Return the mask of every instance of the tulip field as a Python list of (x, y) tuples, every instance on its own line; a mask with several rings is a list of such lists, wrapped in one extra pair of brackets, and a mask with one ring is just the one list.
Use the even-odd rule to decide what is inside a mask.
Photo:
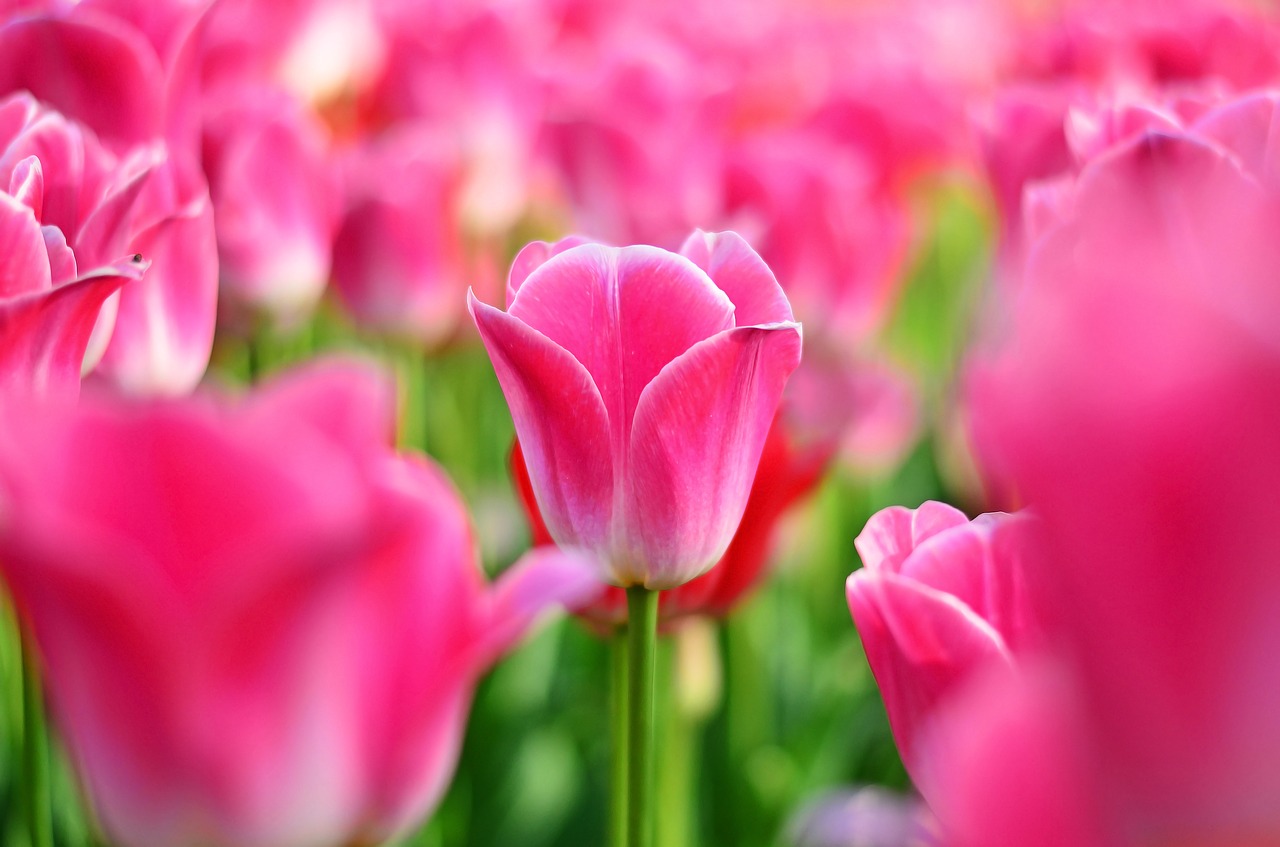
[(1280, 847), (1280, 21), (1280, 6), (1258, 0), (17, 0), (0, 4), (0, 847)]

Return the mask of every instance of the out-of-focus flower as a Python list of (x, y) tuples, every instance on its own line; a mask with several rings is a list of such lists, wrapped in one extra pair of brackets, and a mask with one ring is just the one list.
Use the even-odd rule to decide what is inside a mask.
[(839, 144), (816, 132), (788, 131), (755, 137), (736, 146), (729, 152), (723, 214), (752, 239), (783, 285), (798, 315), (816, 335), (846, 348), (859, 344), (883, 324), (905, 279), (905, 267), (913, 235), (906, 205), (879, 186), (880, 175), (872, 162), (855, 147)]
[(955, 508), (931, 500), (915, 510), (894, 506), (875, 514), (855, 542), (865, 566), (847, 579), (847, 600), (885, 704), (902, 759), (928, 799), (928, 785), (922, 785), (918, 737), (932, 715), (962, 684), (994, 666), (1012, 666), (1014, 654), (1035, 641), (1038, 626), (1025, 585), (1024, 560), (1031, 554), (1024, 528), (1031, 517), (994, 512), (970, 521)]
[(280, 89), (243, 86), (220, 90), (210, 103), (204, 129), (204, 164), (217, 217), (217, 239), (224, 287), (234, 306), (262, 312), (285, 323), (304, 317), (316, 304), (328, 283), (334, 238), (340, 215), (338, 174), (326, 128), (302, 104)]
[(1024, 284), (1006, 319), (1007, 333), (972, 369), (969, 390), (977, 446), (988, 472), (1011, 484), (1037, 512), (1044, 559), (1036, 580), (1050, 654), (1040, 669), (978, 689), (936, 735), (931, 758), (940, 818), (953, 820), (958, 844), (1274, 844), (1280, 833), (1275, 797), (1280, 789), (1280, 689), (1270, 656), (1280, 640), (1280, 538), (1275, 531), (1280, 445), (1273, 433), (1280, 414), (1280, 352), (1273, 326), (1280, 317), (1279, 187), (1271, 170), (1275, 100), (1264, 94), (1224, 104), (1185, 129), (1146, 132), (1087, 162), (1032, 251)]
[[(42, 160), (48, 197), (42, 221), (61, 228), (82, 267), (116, 259), (125, 252), (140, 252), (155, 259), (145, 278), (121, 291), (113, 328), (110, 308), (105, 312), (92, 358), (102, 357), (95, 373), (132, 392), (177, 394), (191, 389), (205, 372), (212, 344), (217, 291), (212, 212), (205, 183), (197, 168), (192, 123), (196, 105), (191, 90), (193, 37), (199, 18), (195, 7), (160, 29), (171, 35), (171, 55), (160, 57), (144, 35), (104, 4), (56, 5), (41, 14), (17, 17), (0, 26), (0, 93), (28, 90), (65, 115), (65, 120), (42, 108), (13, 106), (26, 95), (15, 95), (8, 107), (16, 117), (25, 109), (25, 120), (13, 126), (7, 156), (11, 168), (17, 149)], [(88, 225), (88, 216), (106, 193), (114, 192), (117, 199), (106, 204), (112, 214), (98, 216), (109, 235)]]
[(458, 219), (458, 153), (449, 140), (426, 126), (396, 129), (353, 154), (347, 168), (347, 209), (334, 243), (334, 282), (344, 304), (360, 324), (385, 333), (410, 338), (423, 345), (436, 345), (455, 331), (463, 315), (466, 270), (463, 237)]
[(340, 845), (384, 842), (420, 819), (437, 803), (453, 770), (475, 681), (550, 602), (578, 601), (596, 586), (592, 567), (568, 554), (544, 550), (486, 587), (462, 503), (441, 471), (427, 460), (396, 457), (387, 446), (393, 423), (390, 386), (355, 363), (325, 363), (288, 375), (240, 400), (214, 396), (138, 404), (88, 394), (70, 415), (33, 407), (0, 416), (0, 561), (22, 618), (34, 634), (55, 716), (108, 835), (126, 847)]
[(829, 792), (810, 801), (796, 814), (788, 825), (787, 843), (793, 847), (922, 847), (939, 843), (927, 808), (916, 798), (901, 796), (876, 786)]
[(643, 246), (611, 248), (587, 242), (558, 253), (537, 242), (516, 258), (506, 313), (470, 297), (471, 310), (509, 403), (540, 512), (557, 542), (595, 551), (614, 585), (669, 589), (704, 573), (722, 556), (739, 524), (766, 437), (787, 379), (800, 362), (801, 335), (782, 290), (760, 258), (734, 233), (694, 233), (679, 254)]

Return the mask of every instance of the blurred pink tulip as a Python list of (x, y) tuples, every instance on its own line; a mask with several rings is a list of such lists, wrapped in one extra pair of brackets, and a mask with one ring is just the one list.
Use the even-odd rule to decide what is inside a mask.
[(383, 843), (422, 819), (441, 797), (453, 770), (475, 682), (549, 604), (580, 600), (598, 587), (593, 568), (571, 555), (542, 550), (486, 587), (463, 505), (442, 472), (427, 460), (395, 456), (387, 445), (394, 424), (390, 385), (361, 365), (331, 362), (288, 374), (242, 400), (206, 395), (179, 401), (132, 404), (88, 393), (74, 413), (61, 415), (38, 408), (0, 416), (0, 560), (19, 609), (38, 645), (53, 712), (106, 831), (122, 847), (341, 845)]
[(873, 672), (880, 687), (897, 744), (907, 768), (928, 800), (931, 796), (918, 742), (930, 719), (967, 682), (995, 667), (1013, 667), (1014, 655), (1036, 642), (1038, 625), (1025, 585), (1024, 562), (1031, 553), (1025, 527), (1031, 518), (1019, 514), (991, 513), (970, 521), (955, 508), (931, 500), (915, 510), (892, 506), (874, 515), (855, 543), (865, 565), (847, 580), (847, 600)]
[[(198, 171), (190, 113), (195, 109), (191, 84), (200, 8), (188, 8), (167, 25), (172, 48), (164, 58), (128, 20), (115, 16), (113, 2), (51, 5), (40, 14), (16, 17), (0, 27), (0, 92), (28, 90), (60, 111), (24, 106), (26, 117), (5, 155), (8, 168), (20, 155), (36, 155), (44, 166), (47, 200), (41, 221), (59, 226), (83, 267), (119, 258), (123, 253), (142, 252), (155, 260), (145, 279), (122, 290), (113, 329), (113, 305), (105, 311), (92, 351), (97, 376), (136, 393), (174, 393), (189, 391), (202, 377), (211, 352), (217, 295), (217, 260), (213, 250), (213, 221), (206, 184)], [(9, 103), (29, 102), (29, 95), (13, 94)]]
[[(1275, 98), (1261, 95), (1223, 104), (1186, 129), (1147, 131), (1087, 163), (1033, 249), (1024, 285), (1006, 320), (1008, 334), (972, 366), (968, 388), (976, 440), (987, 471), (1013, 486), (1041, 518), (1044, 590), (1036, 592), (1051, 647), (1050, 681), (1001, 682), (985, 699), (1011, 702), (1029, 737), (1047, 739), (1039, 746), (1012, 744), (972, 707), (966, 713), (984, 732), (965, 755), (954, 759), (944, 738), (937, 759), (953, 786), (969, 786), (958, 800), (975, 822), (1009, 804), (1008, 785), (1034, 766), (1047, 789), (1066, 784), (1106, 836), (1087, 844), (1272, 844), (1280, 837), (1275, 798), (1280, 791), (1280, 690), (1270, 657), (1280, 640), (1280, 537), (1275, 530), (1280, 449), (1273, 430), (1280, 415), (1280, 353), (1274, 328), (1280, 317), (1279, 185), (1271, 173)], [(1020, 842), (1052, 844), (1053, 817), (1038, 823), (1045, 837)]]
[(736, 233), (695, 233), (687, 240), (681, 255), (645, 246), (613, 248), (587, 243), (559, 252), (542, 243), (530, 244), (514, 262), (506, 313), (470, 297), (470, 307), (511, 409), (538, 505), (552, 536), (560, 543), (595, 551), (613, 585), (672, 589), (708, 570), (723, 554), (740, 522), (764, 442), (787, 379), (800, 362), (801, 333), (780, 286), (758, 256)]
[(340, 213), (337, 163), (331, 155), (329, 134), (311, 111), (279, 89), (245, 87), (221, 89), (208, 111), (204, 139), (204, 161), (217, 220), (217, 236), (224, 288), (234, 308), (260, 311), (277, 320), (293, 322), (311, 312), (329, 281), (333, 241)]
[(347, 168), (347, 210), (334, 243), (334, 282), (344, 304), (361, 326), (429, 345), (439, 344), (456, 330), (463, 316), (466, 271), (462, 234), (458, 221), (459, 180), (456, 149), (445, 139), (425, 126), (405, 126), (354, 152)]

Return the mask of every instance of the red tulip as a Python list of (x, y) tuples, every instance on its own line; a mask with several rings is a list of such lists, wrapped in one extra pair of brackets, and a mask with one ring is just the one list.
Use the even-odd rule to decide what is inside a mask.
[[(694, 234), (680, 255), (649, 247), (610, 248), (587, 242), (537, 262), (517, 257), (507, 313), (470, 297), (470, 307), (510, 405), (540, 510), (556, 542), (595, 551), (613, 585), (673, 588), (707, 571), (723, 554), (740, 522), (765, 439), (787, 379), (800, 360), (800, 329), (777, 282), (758, 256), (734, 233)], [(539, 259), (549, 252), (546, 245), (532, 245)]]
[(475, 681), (550, 602), (579, 601), (595, 587), (591, 569), (567, 554), (542, 551), (486, 587), (463, 505), (442, 472), (427, 460), (394, 456), (388, 444), (393, 425), (390, 385), (355, 364), (328, 363), (287, 375), (242, 400), (206, 395), (178, 402), (133, 404), (88, 394), (70, 415), (36, 408), (0, 416), (0, 561), (22, 617), (34, 633), (54, 714), (107, 833), (122, 847), (340, 845), (384, 842), (422, 818), (438, 801), (453, 770)]

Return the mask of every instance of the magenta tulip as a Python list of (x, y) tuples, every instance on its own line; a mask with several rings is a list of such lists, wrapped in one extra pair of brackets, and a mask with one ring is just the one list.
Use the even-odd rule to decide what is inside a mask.
[(646, 246), (613, 248), (587, 243), (560, 251), (543, 244), (530, 244), (514, 263), (506, 313), (470, 297), (470, 307), (507, 398), (541, 515), (556, 542), (596, 552), (612, 584), (660, 589), (675, 587), (705, 572), (722, 556), (740, 521), (765, 440), (787, 378), (799, 364), (802, 335), (780, 286), (758, 256), (734, 233), (691, 235), (680, 255)]
[(580, 601), (599, 586), (591, 568), (569, 554), (539, 552), (486, 587), (463, 505), (442, 472), (427, 460), (395, 456), (387, 445), (394, 424), (390, 385), (354, 363), (327, 363), (288, 375), (242, 399), (204, 395), (182, 401), (124, 404), (108, 395), (87, 395), (70, 415), (35, 408), (0, 416), (0, 562), (21, 616), (36, 638), (54, 716), (107, 833), (120, 847), (328, 847), (383, 843), (423, 818), (450, 781), (475, 681), (551, 602)]
[(1036, 640), (1037, 623), (1022, 572), (1029, 542), (1024, 528), (1032, 517), (994, 512), (971, 521), (955, 508), (930, 500), (914, 511), (895, 506), (875, 514), (855, 542), (865, 566), (847, 579), (847, 601), (884, 700), (892, 729), (906, 766), (928, 798), (929, 792), (919, 754), (919, 737), (938, 708), (968, 681), (993, 668), (1012, 667), (1014, 654)]

